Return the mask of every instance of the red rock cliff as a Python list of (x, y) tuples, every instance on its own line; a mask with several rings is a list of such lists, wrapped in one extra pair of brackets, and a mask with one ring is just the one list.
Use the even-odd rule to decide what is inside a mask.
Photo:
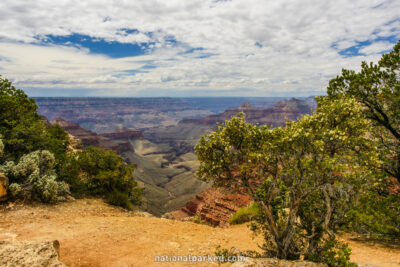
[(209, 188), (197, 195), (194, 199), (186, 203), (185, 207), (183, 207), (181, 211), (190, 216), (198, 215), (204, 220), (211, 224), (215, 226), (219, 226), (224, 227), (229, 225), (229, 219), (233, 213), (234, 213), (241, 207), (250, 205), (251, 200), (250, 196), (242, 195), (244, 194), (231, 193), (219, 188)]
[(115, 132), (109, 133), (104, 133), (99, 135), (105, 137), (112, 139), (122, 140), (126, 140), (143, 139), (143, 134), (141, 131), (124, 128), (123, 128), (121, 129), (120, 129)]
[(50, 122), (52, 124), (57, 124), (66, 131), (73, 136), (81, 141), (83, 147), (94, 146), (102, 147), (108, 149), (114, 150), (121, 154), (122, 153), (128, 151), (133, 151), (133, 148), (130, 142), (126, 141), (120, 141), (110, 140), (112, 139), (95, 133), (85, 129), (79, 126), (79, 124), (74, 123), (66, 121), (62, 118), (58, 118)]

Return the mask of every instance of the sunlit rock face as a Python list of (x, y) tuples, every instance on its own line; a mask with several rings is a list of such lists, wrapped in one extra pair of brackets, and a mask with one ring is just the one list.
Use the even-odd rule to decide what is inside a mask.
[(208, 188), (208, 189), (199, 194), (192, 200), (186, 203), (186, 205), (182, 209), (182, 211), (191, 216), (197, 215), (207, 222), (214, 226), (219, 226), (224, 227), (229, 225), (229, 220), (233, 213), (235, 213), (239, 208), (244, 207), (249, 205), (251, 201), (250, 197), (244, 194), (239, 194), (236, 192), (227, 192), (221, 189), (212, 188)]

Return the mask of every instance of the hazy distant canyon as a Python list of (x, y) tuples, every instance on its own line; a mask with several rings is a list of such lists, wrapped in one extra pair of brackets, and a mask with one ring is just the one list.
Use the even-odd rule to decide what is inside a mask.
[(193, 148), (202, 135), (215, 129), (217, 124), (229, 119), (240, 112), (244, 112), (248, 122), (263, 124), (267, 123), (276, 127), (282, 125), (286, 119), (295, 120), (308, 113), (315, 107), (315, 101), (311, 98), (295, 99), (271, 98), (97, 98), (36, 98), (36, 102), (39, 107), (39, 113), (47, 117), (53, 123), (57, 123), (71, 134), (80, 139), (84, 146), (94, 145), (116, 150), (129, 162), (136, 166), (135, 176), (145, 188), (143, 208), (157, 216), (167, 212), (180, 209), (197, 194), (203, 191), (210, 186), (194, 178), (198, 164)]

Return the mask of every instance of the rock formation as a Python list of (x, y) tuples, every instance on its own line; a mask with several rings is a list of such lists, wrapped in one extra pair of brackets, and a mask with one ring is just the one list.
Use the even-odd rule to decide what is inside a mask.
[(213, 113), (211, 111), (192, 106), (187, 100), (180, 98), (97, 98), (93, 97), (87, 98), (49, 97), (35, 98), (38, 106), (38, 112), (51, 120), (61, 117), (68, 121), (76, 123), (89, 130), (99, 133), (109, 132), (119, 128), (127, 127), (129, 128), (143, 130), (148, 128), (171, 125), (175, 125), (178, 121), (184, 117), (193, 116), (206, 116)]
[(7, 200), (8, 196), (7, 198), (8, 179), (3, 173), (2, 173), (0, 173), (0, 201), (4, 201)]
[(164, 217), (176, 219), (182, 219), (189, 216), (200, 216), (201, 219), (214, 226), (218, 226), (225, 227), (229, 225), (229, 220), (232, 214), (236, 212), (241, 207), (247, 206), (251, 203), (251, 198), (245, 195), (227, 191), (225, 189), (217, 188), (208, 188), (193, 199), (186, 203), (186, 205), (179, 211), (171, 213)]
[(39, 266), (58, 267), (62, 267), (67, 266), (58, 260), (59, 254), (59, 243), (56, 239), (55, 241), (39, 242), (28, 242), (6, 241), (0, 241), (0, 266), (8, 267), (15, 266)]
[(130, 140), (143, 139), (143, 134), (141, 131), (129, 129), (127, 128), (123, 128), (114, 132), (108, 133), (103, 133), (99, 135), (105, 137), (115, 140)]
[(270, 125), (274, 127), (282, 126), (285, 122), (286, 119), (292, 121), (298, 119), (305, 114), (311, 114), (312, 109), (307, 102), (297, 99), (293, 98), (289, 100), (282, 100), (277, 102), (273, 107), (265, 109), (254, 109), (248, 102), (244, 102), (239, 108), (229, 109), (220, 114), (212, 115), (204, 118), (198, 119), (185, 119), (181, 122), (186, 123), (193, 123), (203, 125), (210, 125), (214, 126), (218, 123), (222, 123), (226, 120), (230, 120), (233, 116), (237, 115), (241, 112), (245, 113), (245, 117), (247, 122), (251, 123), (266, 124)]
[[(102, 147), (108, 149), (116, 150), (120, 154), (127, 151), (134, 151), (131, 143), (125, 140), (113, 140), (105, 135), (99, 135), (91, 131), (82, 128), (76, 123), (69, 122), (59, 117), (49, 123), (53, 124), (57, 124), (66, 131), (73, 136), (81, 141), (83, 147), (94, 146)], [(117, 137), (114, 139), (126, 139), (127, 136), (134, 136), (137, 138), (141, 138), (142, 136), (141, 132), (127, 129), (124, 131), (119, 131), (115, 133), (109, 133), (108, 136)], [(122, 138), (116, 138), (120, 136)]]

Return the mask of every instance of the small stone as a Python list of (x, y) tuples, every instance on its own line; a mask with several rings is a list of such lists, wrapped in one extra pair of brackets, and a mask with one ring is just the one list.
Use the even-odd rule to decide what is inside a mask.
[(8, 178), (2, 173), (0, 173), (0, 201), (4, 201), (7, 200), (8, 196), (7, 194), (8, 182)]

